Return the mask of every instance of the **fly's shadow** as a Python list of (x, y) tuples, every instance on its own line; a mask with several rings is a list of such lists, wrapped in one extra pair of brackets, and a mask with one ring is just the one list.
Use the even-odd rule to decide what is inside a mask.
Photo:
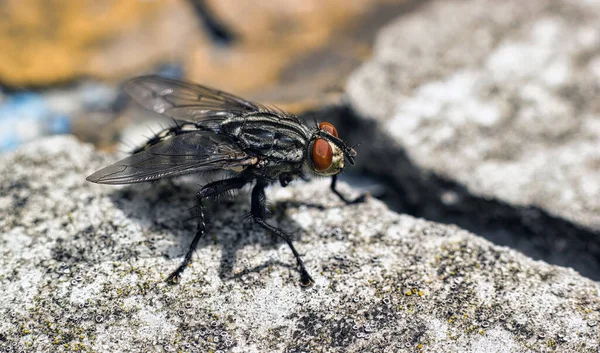
[[(179, 178), (141, 184), (133, 184), (111, 193), (111, 200), (127, 217), (138, 223), (144, 232), (149, 251), (149, 256), (161, 255), (173, 260), (178, 260), (185, 255), (194, 237), (197, 220), (194, 216), (196, 204), (195, 195), (203, 184), (192, 183)], [(221, 249), (221, 257), (219, 267), (219, 277), (223, 280), (237, 279), (249, 273), (257, 273), (272, 266), (289, 268), (293, 273), (297, 269), (291, 252), (280, 259), (271, 259), (266, 257), (264, 262), (254, 267), (245, 267), (242, 271), (234, 272), (238, 259), (238, 251), (248, 245), (260, 245), (262, 249), (272, 249), (286, 243), (254, 224), (250, 216), (250, 191), (245, 188), (236, 193), (209, 200), (204, 206), (207, 231), (199, 241), (196, 252), (209, 245), (219, 245)], [(304, 232), (300, 225), (286, 215), (285, 209), (302, 206), (324, 208), (320, 205), (305, 204), (287, 201), (277, 203), (269, 202), (267, 222), (276, 225), (291, 236), (296, 241), (300, 240)], [(178, 261), (173, 261), (174, 270)], [(286, 246), (285, 255), (289, 251)]]

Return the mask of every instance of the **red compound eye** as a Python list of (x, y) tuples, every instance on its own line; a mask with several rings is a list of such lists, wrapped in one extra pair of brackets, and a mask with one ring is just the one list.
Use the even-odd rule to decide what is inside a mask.
[(312, 147), (311, 159), (316, 170), (319, 171), (325, 171), (331, 166), (332, 162), (333, 153), (332, 149), (330, 145), (326, 140), (322, 139), (316, 139)]
[(336, 128), (330, 123), (326, 122), (322, 122), (319, 124), (319, 128), (326, 131), (331, 135), (337, 137), (338, 137), (338, 134)]

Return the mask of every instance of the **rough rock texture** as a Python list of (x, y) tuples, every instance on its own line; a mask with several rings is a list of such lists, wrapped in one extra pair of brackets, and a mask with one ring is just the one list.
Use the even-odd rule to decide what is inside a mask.
[(184, 274), (180, 285), (168, 286), (163, 279), (178, 264), (192, 237), (194, 223), (184, 222), (197, 186), (191, 178), (136, 186), (114, 187), (87, 183), (84, 176), (111, 161), (69, 137), (55, 137), (0, 157), (0, 316), (0, 350), (62, 352), (70, 351), (111, 352), (168, 351), (211, 352), (393, 352), (597, 352), (600, 344), (600, 286), (570, 270), (532, 260), (508, 248), (498, 247), (455, 226), (443, 225), (392, 213), (380, 201), (370, 200), (365, 204), (345, 206), (328, 191), (325, 180), (269, 190), (272, 223), (295, 235), (296, 243), (317, 283), (312, 288), (302, 289), (288, 246), (240, 219), (250, 210), (245, 193), (213, 211), (211, 231), (201, 242), (193, 263)]
[(597, 99), (600, 87), (600, 5), (595, 1), (511, 1), (478, 0), (435, 2), (385, 28), (378, 38), (375, 57), (355, 73), (347, 88), (353, 107), (362, 115), (376, 119), (380, 129), (394, 137), (417, 165), (461, 183), (471, 192), (487, 198), (496, 198), (517, 206), (535, 205), (588, 229), (600, 231), (600, 107)]
[(414, 12), (401, 17), (380, 32), (373, 59), (354, 73), (347, 86), (349, 105), (362, 119), (353, 140), (365, 141), (361, 147), (363, 167), (389, 181), (406, 201), (406, 212), (462, 225), (498, 243), (514, 246), (535, 257), (559, 264), (569, 264), (588, 276), (598, 279), (600, 251), (600, 107), (598, 100), (600, 81), (600, 4), (596, 1), (513, 1), (475, 0), (430, 2)]

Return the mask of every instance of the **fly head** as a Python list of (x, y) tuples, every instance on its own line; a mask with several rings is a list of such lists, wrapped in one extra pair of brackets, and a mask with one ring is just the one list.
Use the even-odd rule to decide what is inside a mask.
[(313, 134), (308, 147), (309, 162), (311, 171), (322, 176), (330, 176), (338, 174), (344, 167), (344, 160), (347, 159), (350, 164), (354, 166), (354, 158), (356, 155), (356, 151), (339, 138), (337, 131), (333, 125), (327, 122), (321, 122)]

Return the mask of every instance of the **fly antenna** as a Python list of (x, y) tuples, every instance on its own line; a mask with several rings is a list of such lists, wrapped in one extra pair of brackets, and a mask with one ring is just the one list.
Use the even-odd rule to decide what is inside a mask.
[(354, 166), (354, 158), (356, 155), (356, 151), (351, 147), (346, 144), (340, 139), (334, 136), (323, 130), (318, 130), (316, 133), (317, 136), (331, 142), (339, 148), (341, 149), (349, 163)]
[(357, 148), (362, 144), (363, 144), (364, 141), (361, 141), (356, 144), (351, 146), (352, 149), (356, 149)]

